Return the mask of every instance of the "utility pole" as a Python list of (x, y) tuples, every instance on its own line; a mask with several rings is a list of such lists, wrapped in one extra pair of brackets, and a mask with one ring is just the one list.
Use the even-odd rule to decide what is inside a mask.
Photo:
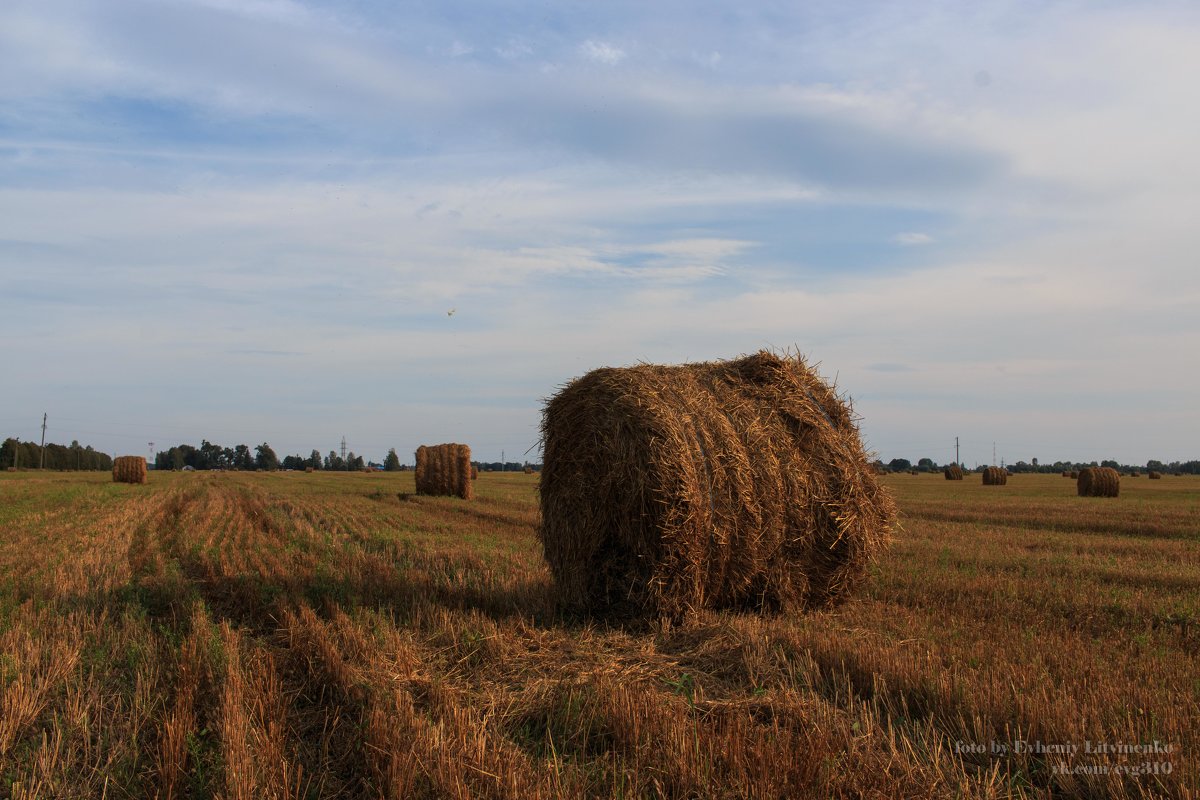
[(45, 453), (44, 451), (45, 433), (47, 425), (47, 415), (44, 411), (40, 449), (40, 460), (39, 469), (44, 471), (44, 457)]
[(148, 464), (153, 468), (154, 462), (154, 443), (149, 441), (148, 445), (149, 449), (149, 455)]
[(502, 448), (502, 457), (501, 462), (502, 466), (501, 471), (506, 471), (506, 467), (505, 454), (504, 450)]
[(13, 467), (15, 471), (19, 466), (20, 443), (19, 438), (14, 437), (14, 448)]
[(994, 441), (993, 443), (993, 454), (992, 465), (996, 465), (997, 464), (996, 457), (996, 446)]
[(961, 466), (960, 458), (959, 453), (959, 438), (960, 437), (956, 436), (956, 442), (955, 446), (956, 452), (955, 465)]
[(341, 454), (342, 461), (345, 462), (346, 454), (346, 441), (344, 435), (341, 440), (340, 450)]

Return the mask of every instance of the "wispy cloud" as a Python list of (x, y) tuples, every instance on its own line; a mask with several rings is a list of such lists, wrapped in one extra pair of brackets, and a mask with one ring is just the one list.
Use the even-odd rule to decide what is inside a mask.
[(625, 51), (609, 43), (590, 39), (580, 44), (580, 51), (584, 57), (591, 61), (612, 66), (617, 64), (624, 60), (627, 55)]
[(928, 234), (920, 232), (903, 232), (893, 236), (893, 241), (898, 244), (909, 246), (931, 244), (935, 239)]

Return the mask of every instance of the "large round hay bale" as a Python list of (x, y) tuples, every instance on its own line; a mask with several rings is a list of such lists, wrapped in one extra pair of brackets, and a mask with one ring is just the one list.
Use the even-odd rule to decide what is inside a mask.
[(999, 467), (993, 466), (988, 466), (982, 472), (982, 485), (1004, 486), (1007, 482), (1008, 475), (1007, 471)]
[(952, 464), (944, 468), (943, 473), (946, 480), (958, 480), (960, 481), (964, 479), (964, 473), (960, 466), (956, 464)]
[(466, 444), (449, 443), (431, 446), (419, 446), (415, 454), (415, 477), (416, 495), (455, 496), (465, 499), (470, 499), (474, 496), (471, 480), (470, 448)]
[(1162, 478), (1162, 473), (1157, 471), (1148, 471), (1148, 478), (1154, 480), (1158, 480)]
[(1062, 474), (1061, 472), (1062, 477), (1071, 477), (1071, 473), (1068, 471), (1062, 471)]
[(673, 366), (648, 365), (597, 369), (568, 384), (546, 404), (542, 424), (544, 455), (540, 485), (541, 525), (538, 533), (563, 605), (573, 609), (676, 617), (698, 608), (796, 609), (834, 605), (862, 581), (867, 567), (886, 545), (895, 515), (894, 501), (874, 476), (849, 409), (801, 358), (762, 352), (740, 359)]
[(119, 456), (114, 459), (112, 473), (114, 482), (137, 484), (147, 484), (148, 476), (146, 458), (139, 456)]
[(1077, 492), (1079, 496), (1090, 497), (1117, 497), (1119, 493), (1120, 476), (1115, 469), (1107, 467), (1088, 467), (1080, 471), (1077, 480)]

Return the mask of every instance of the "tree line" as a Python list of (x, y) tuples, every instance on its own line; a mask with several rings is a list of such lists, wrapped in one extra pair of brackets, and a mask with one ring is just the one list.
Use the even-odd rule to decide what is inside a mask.
[(44, 464), (42, 448), (35, 442), (21, 442), (14, 438), (6, 438), (0, 448), (0, 468), (34, 469), (43, 466), (47, 469), (60, 471), (69, 470), (112, 470), (112, 459), (108, 454), (94, 450), (90, 445), (82, 447), (78, 441), (74, 441), (69, 445), (50, 443), (44, 446)]
[(225, 447), (203, 440), (199, 446), (181, 444), (157, 453), (154, 460), (154, 468), (161, 470), (181, 470), (187, 468), (198, 470), (242, 470), (247, 471), (275, 469), (349, 471), (366, 469), (367, 465), (363, 457), (350, 452), (344, 458), (334, 451), (323, 457), (315, 448), (307, 458), (301, 455), (287, 455), (281, 460), (266, 441), (252, 449), (243, 443), (232, 447)]
[[(1144, 465), (1132, 465), (1122, 464), (1115, 460), (1109, 460), (1085, 462), (1074, 462), (1056, 461), (1052, 463), (1041, 464), (1036, 457), (1028, 463), (1023, 460), (1003, 465), (1011, 473), (1060, 473), (1064, 471), (1075, 471), (1088, 467), (1110, 467), (1120, 472), (1131, 472), (1141, 470), (1171, 473), (1200, 474), (1200, 460), (1164, 462), (1152, 459)], [(905, 472), (915, 469), (922, 472), (940, 471), (943, 467), (929, 458), (921, 458), (915, 465), (907, 459), (895, 458), (885, 464), (881, 461), (874, 462), (877, 467), (896, 472)]]

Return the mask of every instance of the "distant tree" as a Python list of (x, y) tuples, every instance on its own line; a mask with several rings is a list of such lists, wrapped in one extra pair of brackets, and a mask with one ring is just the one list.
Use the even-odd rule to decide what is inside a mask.
[(315, 470), (318, 470), (322, 468), (322, 460), (318, 450), (314, 449), (311, 453), (306, 466), (311, 467)]
[(298, 454), (296, 455), (289, 455), (284, 458), (281, 465), (284, 470), (302, 470), (305, 468), (306, 462), (304, 458)]
[(1160, 471), (1158, 472), (1166, 471), (1166, 467), (1161, 461), (1152, 459), (1147, 462), (1146, 467), (1147, 471)]
[(933, 471), (937, 469), (936, 463), (931, 458), (922, 458), (918, 460), (917, 468), (922, 471)]
[(251, 470), (256, 468), (256, 460), (248, 446), (244, 444), (238, 444), (233, 451), (233, 456), (231, 460), (231, 466), (243, 470)]
[(269, 445), (265, 442), (255, 448), (256, 454), (255, 463), (258, 469), (265, 470), (276, 470), (279, 466), (279, 462), (277, 456)]
[(910, 470), (912, 466), (910, 461), (908, 459), (900, 458), (896, 458), (887, 463), (888, 468), (894, 472), (901, 472)]
[(384, 467), (385, 471), (400, 471), (401, 465), (397, 454), (394, 448), (390, 448), (384, 462)]
[(365, 468), (365, 462), (363, 456), (356, 456), (351, 450), (347, 456), (344, 469), (351, 471), (360, 470)]

